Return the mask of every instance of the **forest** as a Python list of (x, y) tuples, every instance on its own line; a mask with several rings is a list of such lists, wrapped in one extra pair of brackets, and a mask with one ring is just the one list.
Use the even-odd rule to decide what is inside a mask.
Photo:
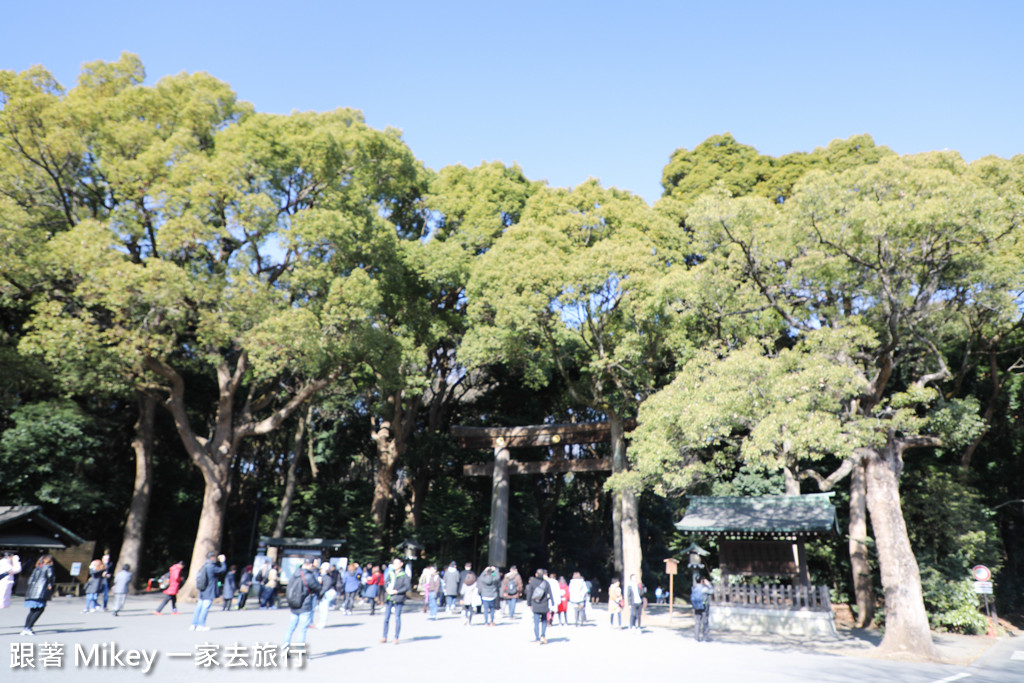
[(375, 130), (357, 110), (261, 114), (213, 75), (181, 73), (147, 86), (141, 60), (127, 53), (117, 61), (88, 63), (67, 89), (43, 67), (0, 75), (0, 505), (42, 504), (44, 513), (139, 569), (137, 578), (158, 576), (176, 559), (197, 568), (208, 550), (220, 549), (239, 566), (251, 562), (259, 536), (343, 537), (347, 557), (378, 563), (411, 538), (434, 563), (486, 560), (491, 480), (464, 476), (463, 466), (490, 461), (492, 451), (461, 448), (451, 427), (608, 422), (610, 443), (516, 450), (517, 461), (610, 458), (613, 471), (513, 476), (508, 557), (520, 567), (580, 571), (607, 587), (610, 577), (636, 571), (649, 586), (666, 585), (663, 562), (696, 540), (674, 530), (691, 496), (834, 493), (841, 534), (810, 549), (813, 583), (831, 587), (833, 602), (850, 603), (859, 625), (885, 627), (882, 649), (928, 652), (933, 629), (982, 634), (987, 626), (969, 572), (978, 563), (992, 568), (1000, 614), (1024, 614), (1024, 455), (1021, 448), (1024, 353), (1024, 155), (967, 162), (953, 151), (900, 155), (862, 135), (774, 158), (725, 134), (668, 154), (656, 204), (592, 179), (574, 188), (552, 187), (500, 162), (427, 169), (394, 129)]

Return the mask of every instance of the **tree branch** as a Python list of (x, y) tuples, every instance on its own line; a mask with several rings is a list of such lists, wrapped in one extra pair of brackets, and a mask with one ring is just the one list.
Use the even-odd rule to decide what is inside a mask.
[(826, 478), (821, 477), (819, 473), (813, 470), (804, 470), (799, 473), (799, 478), (802, 480), (810, 478), (817, 482), (820, 491), (825, 492), (831, 491), (836, 484), (852, 472), (855, 462), (855, 458), (848, 458), (843, 461), (839, 467)]
[(185, 409), (184, 388), (184, 382), (179, 373), (168, 365), (153, 357), (146, 357), (145, 362), (146, 367), (156, 374), (166, 379), (170, 385), (169, 397), (164, 404), (170, 412), (175, 423), (176, 428), (188, 453), (197, 466), (202, 470), (207, 479), (212, 481), (216, 479), (215, 460), (207, 450), (208, 440), (196, 435), (190, 423)]

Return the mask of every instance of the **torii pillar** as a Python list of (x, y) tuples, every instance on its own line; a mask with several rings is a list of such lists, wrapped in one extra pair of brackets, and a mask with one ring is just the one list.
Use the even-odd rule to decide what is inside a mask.
[(507, 551), (510, 496), (509, 465), (511, 460), (510, 452), (505, 439), (499, 437), (495, 440), (494, 451), (494, 463), (492, 477), (492, 493), (488, 559), (491, 566), (503, 568), (507, 567)]
[(511, 460), (509, 448), (585, 444), (609, 441), (610, 428), (607, 422), (580, 423), (494, 428), (452, 426), (451, 433), (463, 448), (493, 448), (494, 463), (468, 465), (464, 466), (464, 476), (492, 476), (492, 492), (488, 563), (494, 567), (507, 567), (507, 548), (511, 474), (543, 474), (592, 471), (613, 471), (611, 458), (590, 458), (578, 460), (563, 460), (520, 462)]

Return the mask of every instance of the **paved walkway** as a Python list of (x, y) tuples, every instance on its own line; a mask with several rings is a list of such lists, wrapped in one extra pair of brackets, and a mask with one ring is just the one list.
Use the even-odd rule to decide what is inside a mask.
[[(694, 643), (690, 615), (680, 610), (669, 624), (667, 608), (653, 607), (642, 634), (611, 628), (603, 608), (594, 611), (592, 622), (583, 627), (557, 626), (549, 629), (547, 646), (534, 644), (530, 614), (513, 622), (501, 619), (495, 627), (464, 625), (461, 616), (445, 615), (433, 623), (420, 611), (421, 603), (411, 603), (404, 614), (400, 644), (380, 644), (381, 614), (371, 617), (362, 606), (351, 617), (332, 610), (326, 629), (308, 632), (308, 660), (300, 670), (295, 661), (270, 666), (265, 655), (280, 644), (289, 615), (288, 609), (224, 612), (215, 604), (207, 621), (212, 630), (200, 633), (188, 630), (193, 605), (184, 605), (180, 615), (153, 616), (157, 596), (132, 596), (118, 618), (109, 613), (81, 614), (85, 599), (55, 598), (37, 624), (35, 637), (19, 636), (26, 612), (20, 600), (0, 614), (0, 644), (8, 660), (1, 669), (4, 681), (43, 679), (109, 683), (140, 674), (147, 657), (152, 659), (151, 681), (212, 681), (214, 676), (253, 676), (270, 681), (310, 680), (317, 676), (424, 682), (483, 678), (490, 683), (516, 680), (573, 682), (583, 679), (604, 681), (689, 679), (694, 680), (774, 682), (812, 680), (817, 682), (875, 680), (933, 683), (965, 671), (952, 665), (887, 662), (869, 659), (871, 640), (848, 635), (833, 643), (808, 643), (720, 634), (710, 643)], [(1024, 679), (1024, 661), (1007, 661), (1008, 681)], [(62, 667), (45, 666), (56, 662), (54, 643), (63, 648)], [(129, 666), (131, 649), (140, 651), (138, 667)], [(197, 666), (204, 656), (212, 656), (217, 665)], [(954, 644), (965, 657), (971, 649)], [(30, 654), (34, 668), (25, 664)]]

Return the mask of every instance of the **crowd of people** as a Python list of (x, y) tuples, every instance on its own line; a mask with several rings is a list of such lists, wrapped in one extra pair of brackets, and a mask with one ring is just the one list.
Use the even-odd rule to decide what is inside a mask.
[[(245, 609), (251, 593), (262, 610), (278, 609), (282, 602), (291, 612), (283, 643), (285, 647), (305, 642), (307, 629), (325, 629), (332, 609), (351, 616), (358, 606), (365, 606), (372, 617), (380, 606), (383, 612), (381, 643), (388, 642), (393, 623), (392, 643), (399, 643), (402, 612), (414, 582), (399, 558), (384, 566), (349, 562), (345, 567), (307, 557), (290, 577), (284, 577), (279, 563), (269, 560), (256, 567), (227, 565), (225, 555), (210, 551), (194, 582), (198, 599), (189, 628), (197, 632), (210, 630), (206, 623), (212, 604), (220, 598), (222, 610)], [(598, 601), (599, 587), (576, 570), (569, 579), (540, 568), (525, 580), (514, 564), (503, 575), (496, 566), (488, 566), (476, 573), (468, 561), (461, 570), (453, 560), (443, 570), (432, 564), (424, 567), (415, 586), (430, 620), (437, 620), (439, 612), (460, 616), (468, 627), (479, 613), (483, 626), (495, 626), (497, 614), (508, 620), (516, 620), (519, 606), (531, 615), (535, 643), (546, 644), (548, 627), (587, 624), (590, 607)], [(108, 553), (89, 564), (84, 613), (108, 610), (108, 594), (114, 593), (113, 616), (124, 607), (134, 575), (127, 563), (116, 573)], [(607, 592), (607, 611), (610, 627), (623, 628), (622, 615), (627, 613), (629, 629), (640, 633), (642, 615), (647, 604), (645, 587), (634, 574), (625, 585), (613, 578)], [(55, 586), (52, 555), (43, 555), (36, 563), (28, 583), (26, 606), (29, 611), (22, 635), (34, 635), (33, 627), (43, 612)], [(176, 561), (160, 579), (164, 596), (153, 612), (158, 617), (169, 603), (172, 615), (178, 613), (177, 598), (186, 578), (184, 561)], [(697, 640), (707, 640), (707, 614), (710, 585), (706, 580), (696, 585), (692, 594)], [(8, 607), (15, 575), (23, 570), (18, 556), (8, 552), (0, 560), (0, 607)]]

